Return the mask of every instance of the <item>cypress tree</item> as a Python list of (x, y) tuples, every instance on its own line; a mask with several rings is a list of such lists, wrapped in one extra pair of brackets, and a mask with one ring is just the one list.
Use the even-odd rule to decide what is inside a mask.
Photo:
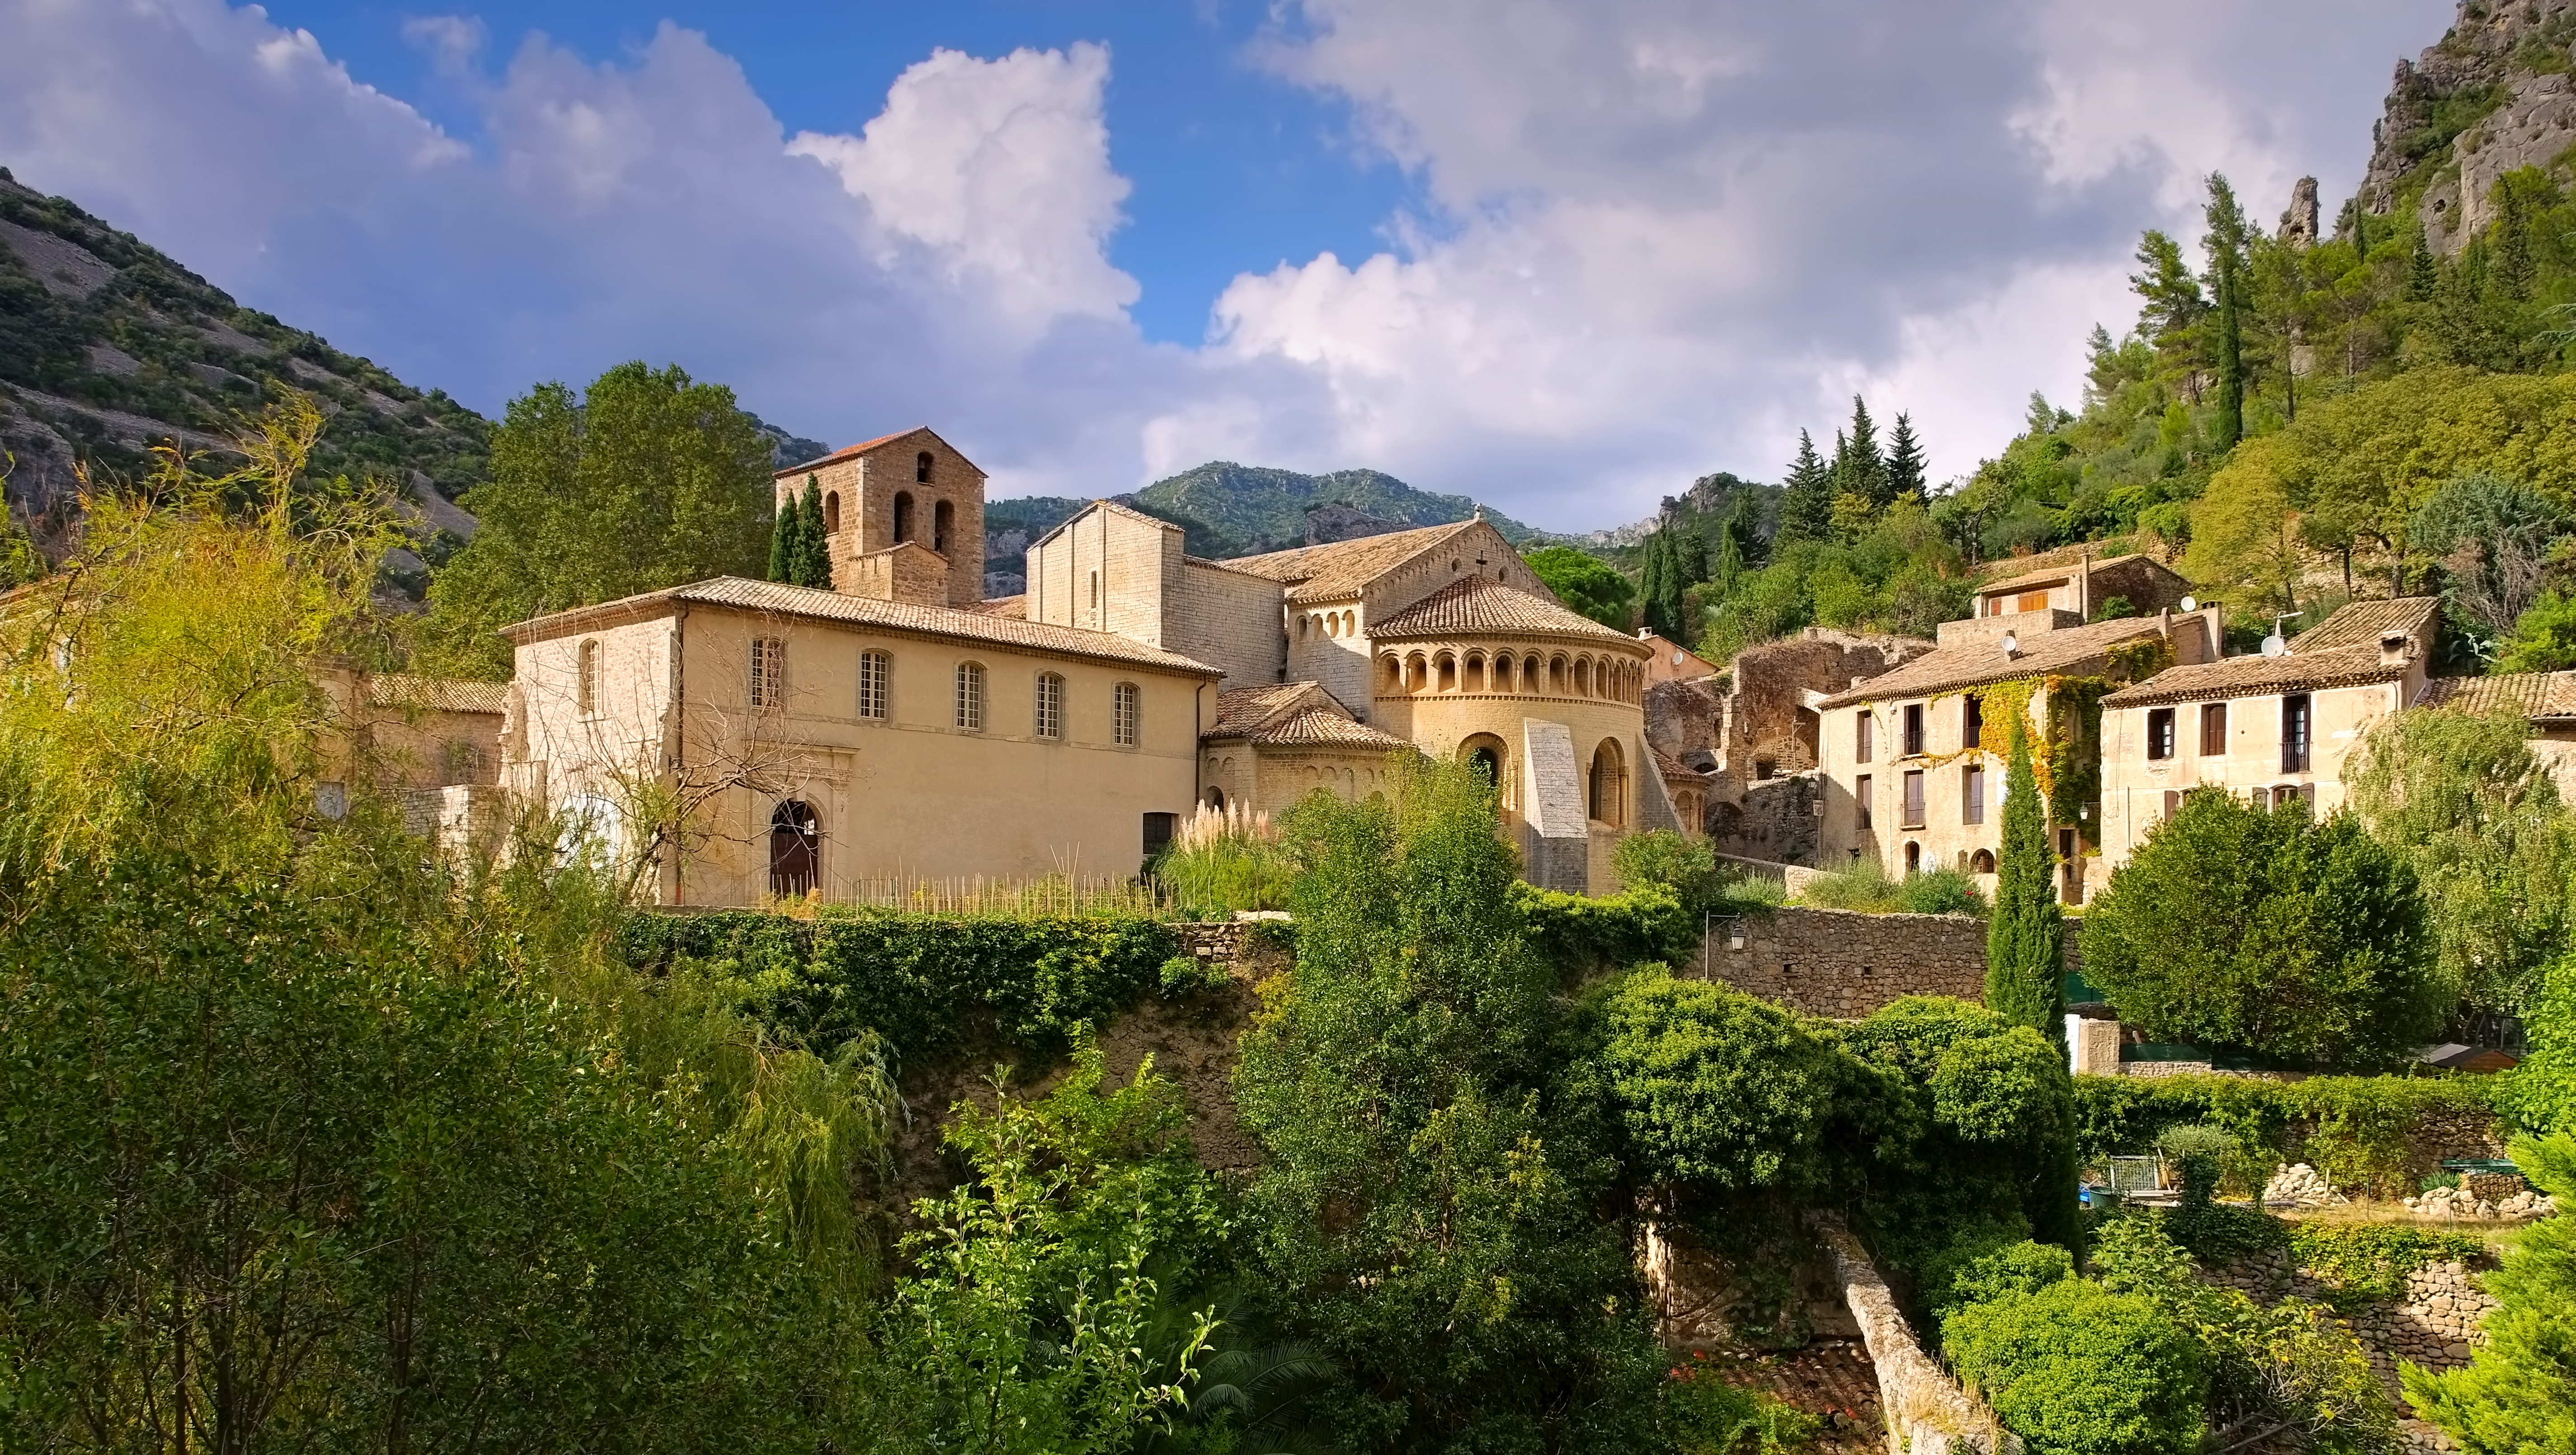
[(1917, 437), (1913, 431), (1908, 414), (1900, 413), (1897, 418), (1887, 459), (1888, 497), (1890, 502), (1910, 496), (1919, 502), (1928, 499), (1927, 475), (1928, 468)]
[(1810, 434), (1802, 429), (1799, 451), (1785, 482), (1774, 544), (1827, 540), (1831, 536), (1834, 477), (1818, 457)]
[(1843, 473), (1842, 490), (1867, 500), (1875, 510), (1882, 510), (1894, 500), (1888, 466), (1878, 447), (1876, 427), (1860, 395), (1853, 398), (1854, 411), (1848, 437), (1839, 463)]
[(769, 581), (793, 584), (802, 556), (803, 519), (799, 503), (792, 498), (779, 506), (775, 513), (766, 575)]
[(2243, 213), (2224, 175), (2212, 174), (2207, 183), (2209, 200), (2204, 213), (2209, 233), (2205, 240), (2216, 307), (2214, 348), (2217, 395), (2212, 441), (2220, 453), (2230, 450), (2242, 437), (2244, 393), (2242, 345), (2245, 257), (2248, 229)]
[(792, 576), (795, 584), (829, 590), (832, 585), (829, 546), (818, 482), (815, 476), (809, 475), (798, 509), (799, 529), (797, 564)]
[(2407, 301), (2420, 303), (2432, 301), (2440, 285), (2440, 273), (2424, 232), (2419, 226), (2410, 260), (2404, 295)]
[(2536, 269), (2530, 246), (2529, 229), (2521, 194), (2508, 176), (2497, 183), (2502, 213), (2496, 225), (2496, 255), (2493, 276), (2504, 296), (2516, 302), (2527, 301), (2536, 277)]
[(2046, 808), (2037, 788), (2026, 727), (2017, 712), (2011, 727), (1995, 899), (1990, 913), (1985, 998), (1988, 1008), (2016, 1023), (2030, 1025), (2056, 1041), (2062, 1039), (2062, 914), (2055, 892)]
[(1710, 578), (1711, 564), (1707, 538), (1702, 522), (1704, 518), (1696, 512), (1686, 512), (1678, 523), (1680, 529), (1675, 548), (1674, 567), (1679, 590), (1706, 582)]
[(1640, 554), (1639, 596), (1643, 620), (1647, 628), (1660, 634), (1666, 634), (1667, 623), (1660, 617), (1660, 601), (1667, 572), (1667, 531), (1659, 528), (1646, 538)]

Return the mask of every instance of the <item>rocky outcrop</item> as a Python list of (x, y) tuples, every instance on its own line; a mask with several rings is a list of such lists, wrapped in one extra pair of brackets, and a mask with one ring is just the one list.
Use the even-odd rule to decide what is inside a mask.
[(2570, 43), (2576, 40), (2576, 0), (2461, 0), (2457, 18), (2440, 42), (2396, 68), (2358, 198), (2360, 206), (2376, 216), (2392, 213), (2405, 193), (2421, 186), (2419, 212), (2429, 244), (2446, 254), (2457, 255), (2495, 216), (2494, 184), (2507, 173), (2525, 167), (2563, 167), (2562, 158), (2576, 142), (2576, 86), (2569, 81)]

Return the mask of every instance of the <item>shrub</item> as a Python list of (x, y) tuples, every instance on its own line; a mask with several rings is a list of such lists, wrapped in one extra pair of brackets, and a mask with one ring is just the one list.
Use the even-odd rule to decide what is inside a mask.
[(1788, 1010), (1717, 984), (1675, 979), (1659, 965), (1629, 975), (1606, 1000), (1602, 1062), (1640, 1169), (1664, 1180), (1699, 1182), (1723, 1190), (1818, 1181), (1821, 1139), (1838, 1087), (1837, 1051)]
[(1715, 908), (1725, 900), (1727, 888), (1734, 876), (1720, 867), (1710, 844), (1669, 830), (1653, 830), (1624, 837), (1613, 850), (1612, 867), (1624, 888), (1633, 889), (1650, 884), (1668, 889), (1685, 910), (1695, 915)]
[(2232, 1146), (2229, 1137), (2214, 1128), (2195, 1124), (2169, 1128), (2157, 1137), (2157, 1150), (2182, 1180), (2182, 1205), (2206, 1207), (2214, 1200), (2225, 1158)]
[(2408, 1190), (2404, 1175), (2409, 1139), (2428, 1117), (2491, 1119), (2505, 1077), (2316, 1077), (2294, 1083), (2230, 1076), (2202, 1075), (2155, 1078), (2074, 1077), (2077, 1150), (2086, 1165), (2097, 1165), (2110, 1155), (2145, 1153), (2168, 1127), (2197, 1122), (2216, 1129), (2230, 1140), (2221, 1184), (2257, 1190), (2279, 1163), (2305, 1160), (2338, 1185), (2368, 1184), (2390, 1196)]
[(1267, 814), (1248, 811), (1239, 806), (1221, 810), (1203, 806), (1178, 831), (1170, 845), (1147, 867), (1150, 876), (1184, 915), (1196, 919), (1218, 919), (1236, 912), (1284, 909), (1294, 869)]
[(1983, 918), (1989, 913), (1989, 905), (1972, 877), (1952, 869), (1934, 869), (1909, 876), (1897, 886), (1897, 906), (1901, 912), (1927, 914), (1955, 914)]
[(1664, 1433), (1676, 1455), (1782, 1455), (1803, 1449), (1824, 1430), (1825, 1420), (1764, 1392), (1731, 1386), (1702, 1361), (1674, 1370), (1661, 1389), (1661, 1414)]
[[(2576, 1365), (2569, 1353), (2569, 1309), (2576, 1306), (2576, 1217), (2562, 1215), (2530, 1224), (2512, 1236), (2500, 1268), (2483, 1281), (2500, 1304), (2483, 1322), (2486, 1341), (2466, 1368), (2436, 1374), (2409, 1364), (2402, 1373), (2405, 1391), (2422, 1415), (2477, 1455), (2576, 1450)], [(2567, 1205), (2576, 1203), (2576, 1136), (2561, 1133), (2542, 1140), (2514, 1142), (2511, 1155), (2533, 1184)]]
[(1970, 877), (1945, 868), (1925, 871), (1900, 879), (1891, 879), (1877, 861), (1864, 859), (1847, 869), (1814, 877), (1799, 894), (1798, 902), (1807, 906), (1877, 914), (1892, 913), (1961, 914), (1982, 917), (1989, 912), (1986, 901)]
[(2342, 813), (2315, 824), (2302, 809), (2262, 811), (2218, 788), (2195, 789), (2119, 870), (2085, 918), (2084, 971), (2123, 1019), (2155, 1037), (2269, 1055), (2364, 1067), (2398, 1063), (2440, 1028), (2448, 993), (2431, 968), (2425, 918), (2413, 871)]
[(2056, 1455), (2186, 1455), (2199, 1447), (2208, 1375), (2195, 1343), (2149, 1298), (2109, 1292), (2097, 1283), (2069, 1278), (2040, 1288), (1962, 1305), (1942, 1320), (1942, 1349), (1952, 1367), (2032, 1449)]
[(1618, 896), (1595, 897), (1543, 889), (1515, 879), (1505, 892), (1518, 911), (1526, 944), (1545, 962), (1555, 967), (1559, 980), (1570, 982), (1591, 974), (1650, 962), (1685, 963), (1699, 959), (1700, 916), (1686, 909), (1670, 890), (1655, 884), (1637, 886)]

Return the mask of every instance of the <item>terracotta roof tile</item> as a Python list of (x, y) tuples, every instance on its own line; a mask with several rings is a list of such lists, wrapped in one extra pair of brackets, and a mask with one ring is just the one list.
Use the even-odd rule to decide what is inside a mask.
[(1479, 575), (1459, 579), (1411, 606), (1368, 625), (1368, 634), (1374, 641), (1498, 632), (1547, 635), (1623, 644), (1641, 658), (1652, 654), (1651, 644), (1570, 611), (1554, 601)]
[(2421, 630), (2439, 610), (2439, 597), (2413, 597), (2348, 602), (2321, 622), (2288, 641), (2292, 656), (2344, 647), (2367, 646), (2376, 650), (2384, 634), (2397, 633), (2413, 634)]
[(1238, 558), (1225, 563), (1228, 568), (1283, 583), (1291, 600), (1324, 600), (1357, 594), (1373, 580), (1451, 536), (1482, 523), (1472, 520)]
[(1206, 736), (1240, 736), (1280, 713), (1308, 693), (1323, 691), (1316, 683), (1300, 681), (1280, 684), (1226, 689), (1219, 693), (1216, 719), (1206, 730)]
[(2116, 707), (2275, 694), (2395, 681), (2405, 676), (2405, 666), (2384, 666), (2376, 643), (2368, 647), (2351, 647), (2318, 652), (2297, 652), (2277, 658), (2252, 655), (2232, 657), (2213, 663), (2177, 667), (2104, 698), (2105, 706)]
[(936, 440), (938, 436), (928, 426), (917, 426), (838, 449), (820, 458), (774, 470), (773, 479), (781, 478), (850, 459), (890, 443), (917, 434), (930, 433)]
[[(2081, 556), (2074, 559), (2052, 564), (2042, 569), (2028, 570), (2016, 575), (1989, 581), (1975, 588), (1978, 594), (1988, 594), (2012, 588), (2072, 579), (2081, 566)], [(2095, 573), (2142, 562), (2161, 570), (2169, 569), (2137, 552), (2093, 561), (2090, 570)]]
[(1998, 645), (1987, 643), (1936, 649), (1818, 704), (1825, 709), (1857, 703), (1923, 697), (1967, 687), (2048, 675), (2074, 674), (2100, 664), (2111, 646), (2158, 632), (2161, 624), (2154, 619), (2127, 618), (2029, 634), (2016, 655), (2007, 659)]
[(404, 674), (377, 674), (368, 678), (369, 705), (431, 711), (498, 714), (506, 712), (507, 683), (437, 678)]
[(976, 614), (1025, 620), (1027, 599), (1025, 594), (985, 599), (964, 609)]
[(654, 615), (670, 604), (702, 604), (1094, 659), (1211, 677), (1220, 675), (1219, 669), (1113, 634), (948, 608), (862, 598), (829, 591), (733, 577), (719, 578), (539, 618), (504, 629), (513, 642), (536, 641), (578, 630), (593, 621)]
[(1333, 746), (1378, 749), (1385, 752), (1408, 746), (1408, 742), (1325, 707), (1311, 707), (1269, 722), (1247, 735), (1249, 741), (1262, 746)]
[(2576, 671), (2475, 677), (2431, 678), (2415, 705), (2430, 708), (2449, 708), (2481, 714), (2507, 709), (2533, 719), (2559, 719), (2576, 717)]

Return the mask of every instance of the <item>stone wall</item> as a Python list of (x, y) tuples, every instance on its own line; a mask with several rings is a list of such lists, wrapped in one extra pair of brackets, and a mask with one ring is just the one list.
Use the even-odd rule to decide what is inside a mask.
[(1890, 1455), (2021, 1455), (2021, 1441), (2004, 1429), (1992, 1411), (1966, 1393), (1921, 1349), (1893, 1294), (1855, 1237), (1832, 1214), (1814, 1214), (1813, 1230), (1832, 1258), (1835, 1276), (1873, 1362), (1879, 1386), (1882, 1414)]
[[(2465, 1366), (2485, 1337), (2480, 1325), (2498, 1302), (2475, 1283), (2477, 1275), (2492, 1265), (2482, 1261), (2475, 1267), (2452, 1261), (2423, 1266), (2409, 1274), (2404, 1298), (2370, 1302), (2344, 1322), (2361, 1342), (2374, 1367), (2393, 1394), (2399, 1392), (2397, 1374), (2400, 1361), (2410, 1361), (2438, 1371)], [(2295, 1266), (2288, 1250), (2274, 1249), (2205, 1274), (2207, 1281), (2237, 1289), (2267, 1304), (2288, 1296), (2322, 1304), (2329, 1290)]]
[(1828, 909), (1784, 908), (1742, 919), (1742, 948), (1731, 948), (1735, 926), (1721, 922), (1707, 935), (1700, 963), (1686, 971), (1823, 1018), (1858, 1019), (1906, 995), (1941, 995), (1981, 1002), (1985, 975), (1986, 923), (1968, 916), (1861, 913)]

